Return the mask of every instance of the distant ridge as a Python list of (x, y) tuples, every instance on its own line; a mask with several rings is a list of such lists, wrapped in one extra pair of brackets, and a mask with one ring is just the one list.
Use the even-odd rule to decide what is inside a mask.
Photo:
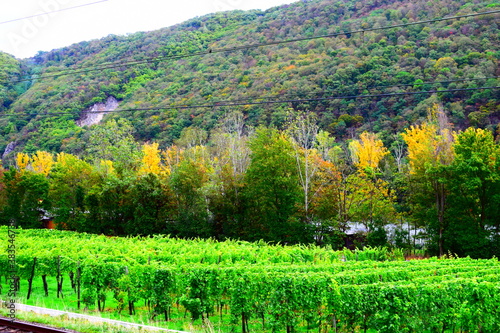
[[(249, 125), (283, 126), (288, 110), (305, 110), (317, 113), (322, 127), (341, 141), (365, 130), (380, 132), (383, 140), (390, 146), (393, 135), (425, 118), (427, 110), (435, 101), (442, 104), (454, 129), (470, 126), (494, 128), (500, 119), (499, 89), (468, 90), (464, 89), (499, 86), (499, 32), (497, 24), (499, 14), (495, 14), (352, 34), (219, 53), (209, 51), (290, 39), (304, 38), (498, 10), (500, 5), (490, 1), (476, 4), (466, 0), (410, 1), (347, 1), (315, 0), (304, 1), (265, 10), (222, 12), (192, 19), (174, 26), (150, 32), (140, 32), (126, 36), (109, 36), (99, 40), (86, 41), (20, 61), (4, 54), (0, 55), (0, 79), (4, 82), (0, 92), (0, 151), (5, 152), (8, 145), (16, 141), (16, 148), (4, 157), (10, 161), (14, 153), (25, 148), (78, 153), (85, 144), (83, 125), (99, 122), (102, 117), (126, 117), (136, 129), (136, 139), (141, 142), (155, 141), (164, 146), (171, 145), (185, 127), (197, 127), (211, 132), (227, 112), (241, 111)], [(16, 78), (58, 71), (103, 66), (102, 70), (22, 82), (10, 82)], [(101, 110), (162, 108), (160, 110), (119, 113), (90, 119), (84, 112), (97, 105)], [(241, 106), (169, 110), (168, 106), (213, 104), (235, 100), (243, 101)], [(274, 104), (245, 105), (244, 101), (256, 101), (259, 97), (300, 101)], [(374, 95), (381, 97), (301, 101), (311, 97)], [(195, 53), (201, 55), (145, 62), (141, 60)], [(412, 94), (416, 91), (448, 90), (437, 94)], [(132, 66), (112, 65), (118, 62), (140, 62)], [(55, 112), (54, 117), (36, 115)]]

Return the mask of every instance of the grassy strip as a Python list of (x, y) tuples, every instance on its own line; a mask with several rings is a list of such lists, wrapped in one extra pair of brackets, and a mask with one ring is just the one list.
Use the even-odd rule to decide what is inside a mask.
[[(87, 333), (102, 333), (106, 332), (113, 333), (136, 333), (145, 332), (145, 330), (124, 327), (112, 325), (105, 323), (97, 324), (99, 323), (94, 323), (81, 319), (68, 318), (67, 316), (54, 316), (38, 314), (32, 312), (16, 311), (16, 318), (20, 320), (37, 323), (62, 329), (72, 330), (76, 332)], [(0, 308), (0, 315), (5, 316), (8, 314), (8, 310), (4, 308)]]

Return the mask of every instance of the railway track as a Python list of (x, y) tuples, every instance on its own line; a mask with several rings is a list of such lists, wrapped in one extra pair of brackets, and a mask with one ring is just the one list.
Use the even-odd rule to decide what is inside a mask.
[(70, 331), (41, 325), (37, 324), (20, 321), (12, 321), (11, 319), (0, 317), (0, 333), (60, 333), (66, 333), (70, 332)]

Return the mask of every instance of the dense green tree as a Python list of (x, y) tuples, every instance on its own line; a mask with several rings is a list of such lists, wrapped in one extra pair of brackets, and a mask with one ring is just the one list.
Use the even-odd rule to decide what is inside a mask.
[(262, 238), (270, 241), (287, 243), (310, 242), (307, 226), (297, 215), (298, 207), (303, 199), (299, 183), (295, 155), (291, 142), (284, 134), (274, 129), (258, 128), (254, 137), (248, 142), (251, 150), (251, 161), (245, 176), (245, 197), (248, 204), (246, 215), (247, 232), (250, 237), (257, 239)]
[(93, 187), (85, 197), (85, 205), (89, 211), (86, 215), (87, 220), (84, 231), (95, 233), (103, 233), (109, 235), (124, 235), (126, 227), (133, 221), (134, 215), (134, 207), (130, 194), (133, 181), (133, 177), (120, 177), (113, 173), (103, 176), (98, 185)]
[(133, 219), (129, 220), (124, 230), (126, 234), (139, 235), (148, 235), (172, 232), (169, 226), (171, 223), (172, 214), (174, 209), (173, 204), (173, 194), (165, 179), (152, 173), (138, 177), (132, 184), (129, 195), (133, 211)]
[(7, 197), (6, 204), (3, 208), (2, 219), (5, 224), (13, 222), (17, 225), (24, 228), (38, 228), (42, 227), (41, 219), (46, 215), (51, 206), (48, 196), (49, 186), (49, 181), (43, 174), (36, 174), (29, 171), (22, 172), (12, 169), (4, 174), (4, 186)]
[(174, 226), (176, 232), (183, 237), (211, 236), (213, 227), (210, 221), (210, 214), (208, 210), (207, 194), (205, 186), (208, 181), (208, 171), (205, 165), (196, 160), (186, 159), (179, 163), (173, 171), (170, 178), (170, 185), (173, 191), (175, 207), (174, 221), (170, 221)]
[(448, 201), (448, 212), (452, 221), (448, 235), (449, 240), (448, 247), (452, 252), (462, 256), (469, 255), (473, 257), (486, 257), (499, 254), (500, 200), (500, 148), (494, 140), (491, 132), (486, 130), (470, 128), (456, 135), (456, 140), (454, 145), (455, 159), (448, 169), (448, 182), (450, 190)]
[(93, 169), (91, 165), (73, 155), (61, 153), (57, 156), (56, 162), (50, 173), (50, 182), (49, 197), (53, 206), (51, 210), (54, 220), (59, 228), (74, 230), (83, 230), (87, 229), (86, 224), (92, 222), (87, 220), (86, 216), (85, 197), (91, 188), (97, 184), (98, 180), (97, 172)]

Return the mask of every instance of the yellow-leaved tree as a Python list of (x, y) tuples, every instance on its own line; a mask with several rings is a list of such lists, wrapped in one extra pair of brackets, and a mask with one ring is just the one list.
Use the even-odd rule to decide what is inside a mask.
[(367, 170), (373, 170), (378, 168), (380, 162), (389, 152), (387, 148), (383, 144), (382, 140), (378, 139), (377, 135), (373, 133), (367, 132), (363, 132), (360, 136), (360, 140), (354, 140), (350, 143), (349, 147), (351, 151), (353, 160), (355, 165), (359, 171), (363, 172)]
[(114, 166), (112, 161), (108, 160), (100, 160), (100, 162), (97, 168), (99, 172), (106, 176), (116, 175), (116, 170)]
[(440, 131), (437, 125), (428, 123), (420, 125), (412, 126), (403, 133), (402, 135), (408, 147), (408, 156), (410, 168), (410, 173), (414, 175), (425, 173), (430, 167), (436, 167), (440, 164), (449, 165), (453, 159), (452, 135), (447, 128)]
[(142, 149), (143, 155), (141, 162), (141, 165), (139, 170), (139, 174), (148, 174), (150, 173), (158, 175), (162, 172), (161, 160), (160, 151), (158, 148), (158, 143), (154, 143), (150, 144), (144, 144)]
[(348, 182), (355, 190), (350, 194), (352, 202), (356, 202), (352, 209), (355, 220), (364, 224), (371, 230), (378, 229), (382, 230), (382, 226), (390, 222), (394, 222), (398, 215), (394, 207), (395, 196), (390, 193), (388, 182), (378, 178), (376, 171), (379, 167), (381, 161), (389, 152), (377, 135), (369, 132), (363, 132), (360, 136), (360, 140), (353, 140), (349, 146), (352, 160), (359, 173), (348, 176)]
[(168, 147), (166, 150), (162, 151), (162, 155), (165, 163), (164, 170), (167, 175), (170, 175), (175, 168), (184, 158), (184, 150), (175, 145)]
[(53, 156), (50, 152), (42, 151), (37, 151), (35, 155), (32, 156), (31, 160), (31, 164), (34, 172), (37, 173), (42, 174), (47, 177), (51, 169), (54, 164), (54, 160)]
[(72, 165), (74, 159), (77, 158), (77, 157), (71, 154), (66, 154), (68, 153), (61, 152), (56, 155), (56, 164), (65, 168), (71, 167), (69, 166)]
[(412, 126), (401, 135), (408, 146), (408, 155), (412, 188), (411, 194), (414, 207), (415, 216), (422, 221), (427, 221), (428, 230), (436, 230), (438, 235), (439, 256), (444, 255), (444, 234), (447, 227), (445, 216), (447, 191), (444, 180), (447, 176), (444, 167), (451, 164), (454, 158), (453, 143), (453, 137), (446, 125), (444, 112), (438, 105), (434, 105), (429, 111), (429, 121), (420, 125)]
[(16, 165), (18, 169), (21, 174), (25, 171), (30, 161), (29, 155), (25, 153), (18, 153), (16, 156)]

